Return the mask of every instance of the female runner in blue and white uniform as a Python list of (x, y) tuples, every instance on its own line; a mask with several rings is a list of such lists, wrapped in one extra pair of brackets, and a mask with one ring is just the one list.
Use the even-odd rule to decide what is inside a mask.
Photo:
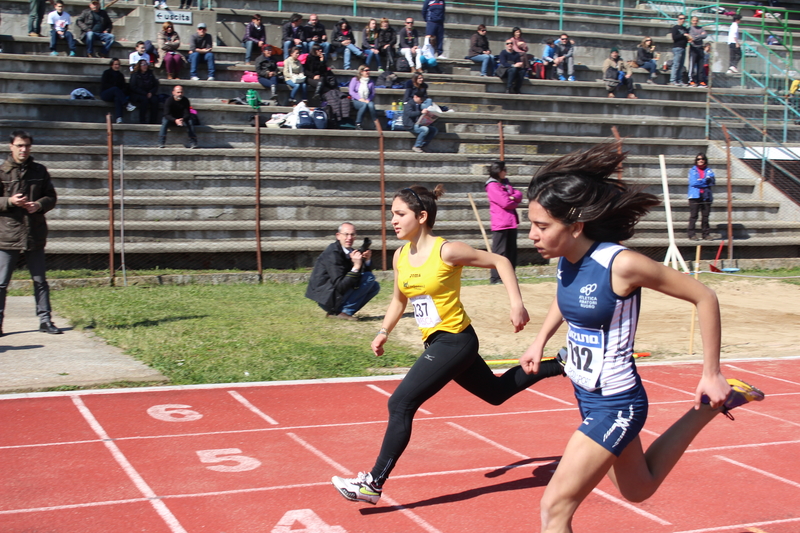
[[(536, 372), (546, 343), (564, 321), (568, 324), (566, 374), (571, 378), (583, 421), (570, 440), (541, 501), (542, 533), (572, 532), (571, 520), (581, 502), (607, 474), (624, 497), (637, 503), (651, 497), (700, 430), (719, 413), (764, 397), (758, 389), (738, 380), (726, 380), (720, 371), (720, 308), (714, 292), (696, 280), (617, 244), (632, 237), (636, 222), (659, 202), (656, 196), (626, 187), (624, 183), (610, 177), (625, 158), (616, 144), (601, 144), (585, 152), (573, 153), (547, 164), (533, 179), (528, 190), (531, 239), (543, 258), (559, 258), (557, 295), (534, 342), (519, 361), (525, 371)], [(643, 286), (692, 303), (697, 307), (703, 344), (704, 361), (701, 379), (695, 391), (694, 407), (643, 451), (639, 435), (647, 417), (648, 401), (633, 359), (633, 347)]]

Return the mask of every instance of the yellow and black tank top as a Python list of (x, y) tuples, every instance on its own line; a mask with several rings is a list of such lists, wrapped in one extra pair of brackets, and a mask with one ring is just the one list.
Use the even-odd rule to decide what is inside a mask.
[(462, 266), (450, 266), (441, 259), (441, 249), (446, 240), (438, 236), (425, 263), (419, 267), (413, 267), (409, 262), (410, 243), (406, 244), (401, 250), (398, 260), (398, 284), (400, 292), (407, 297), (412, 305), (414, 316), (422, 333), (423, 342), (435, 331), (444, 331), (458, 334), (469, 326), (471, 322), (462, 305), (460, 297)]

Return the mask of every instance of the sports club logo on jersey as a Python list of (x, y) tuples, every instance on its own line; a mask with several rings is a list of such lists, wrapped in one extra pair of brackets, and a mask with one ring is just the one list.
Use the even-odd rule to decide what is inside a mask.
[(584, 285), (580, 290), (579, 303), (582, 308), (593, 309), (597, 306), (597, 297), (592, 295), (597, 289), (597, 284), (595, 283)]

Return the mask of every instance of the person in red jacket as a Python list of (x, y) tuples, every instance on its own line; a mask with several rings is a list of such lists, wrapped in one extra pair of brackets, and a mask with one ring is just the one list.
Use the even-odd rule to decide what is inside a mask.
[[(517, 237), (519, 217), (516, 209), (522, 200), (522, 192), (513, 188), (506, 176), (505, 161), (498, 161), (488, 165), (489, 177), (485, 186), (490, 205), (492, 240), (492, 252), (506, 257), (511, 263), (512, 267), (516, 268), (517, 258)], [(502, 282), (497, 271), (492, 269), (490, 275), (490, 284), (497, 284)]]

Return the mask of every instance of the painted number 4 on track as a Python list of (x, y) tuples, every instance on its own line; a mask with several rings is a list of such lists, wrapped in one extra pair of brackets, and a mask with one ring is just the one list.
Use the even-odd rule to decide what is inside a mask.
[[(309, 509), (300, 509), (287, 511), (272, 530), (272, 533), (348, 533), (342, 526), (332, 526), (326, 523), (315, 513)], [(205, 450), (196, 451), (198, 458), (203, 463), (221, 463), (225, 462), (229, 464), (217, 464), (205, 467), (211, 470), (219, 472), (241, 472), (255, 469), (261, 466), (261, 462), (254, 458), (242, 455), (242, 450), (235, 448), (227, 449)], [(163, 422), (191, 422), (201, 419), (203, 415), (191, 409), (191, 405), (175, 404), (164, 404), (150, 407), (146, 412), (152, 417)]]

